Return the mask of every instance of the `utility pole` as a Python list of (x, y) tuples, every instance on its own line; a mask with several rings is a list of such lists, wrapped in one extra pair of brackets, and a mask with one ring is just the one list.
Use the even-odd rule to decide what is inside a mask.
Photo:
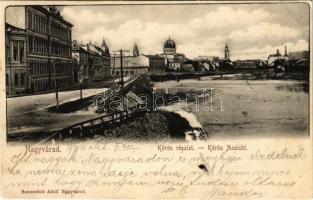
[(123, 52), (131, 52), (128, 50), (124, 50), (120, 49), (119, 51), (112, 51), (115, 52), (119, 52), (120, 54), (120, 71), (121, 83), (120, 81), (121, 85), (121, 89), (122, 88), (124, 87), (123, 72)]
[(116, 58), (116, 54), (114, 52), (113, 57), (113, 65), (111, 73), (112, 78), (112, 82), (113, 84), (116, 77), (116, 71), (115, 66), (116, 68), (115, 62)]
[(121, 82), (121, 88), (125, 87), (124, 86), (123, 75), (123, 51), (124, 50), (120, 49), (120, 68)]
[[(115, 52), (119, 52), (120, 54), (120, 69), (121, 83), (120, 81), (121, 85), (121, 90), (122, 90), (124, 86), (123, 75), (123, 52), (131, 52), (128, 50), (124, 50), (120, 49), (119, 51), (112, 51)], [(125, 105), (124, 101), (124, 97), (122, 97), (122, 110), (124, 110), (124, 103)]]

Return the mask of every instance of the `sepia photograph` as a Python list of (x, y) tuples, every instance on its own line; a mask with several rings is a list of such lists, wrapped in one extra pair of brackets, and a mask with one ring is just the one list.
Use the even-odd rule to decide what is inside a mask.
[(284, 5), (274, 4), (249, 4), (121, 5), (46, 6), (36, 5), (7, 7), (5, 14), (6, 93), (7, 111), (7, 142), (17, 142), (93, 138), (97, 140), (113, 140), (117, 139), (136, 141), (167, 140), (205, 140), (213, 138), (272, 137), (309, 137), (309, 75), (310, 71), (309, 24), (309, 3), (285, 3)]
[(122, 199), (312, 199), (312, 101), (312, 51), (312, 1), (306, 1), (64, 1), (1, 1), (0, 6), (0, 33), (2, 49), (0, 53), (0, 104), (1, 156), (0, 196), (4, 198), (89, 199), (93, 198)]

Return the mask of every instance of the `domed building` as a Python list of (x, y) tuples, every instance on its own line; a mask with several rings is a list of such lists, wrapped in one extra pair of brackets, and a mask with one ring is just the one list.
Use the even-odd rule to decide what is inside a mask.
[(169, 70), (179, 71), (181, 68), (182, 63), (186, 60), (186, 58), (184, 54), (178, 53), (176, 51), (176, 43), (170, 37), (164, 42), (163, 49), (163, 54), (161, 54), (159, 55), (165, 59), (165, 63)]
[(169, 38), (169, 39), (164, 42), (164, 49), (163, 47), (164, 51), (164, 54), (176, 54), (176, 45), (174, 41)]

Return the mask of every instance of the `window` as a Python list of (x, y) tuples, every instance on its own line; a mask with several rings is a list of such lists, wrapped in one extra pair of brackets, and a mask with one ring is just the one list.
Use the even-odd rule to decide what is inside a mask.
[(38, 40), (39, 39), (35, 38), (34, 43), (34, 48), (36, 53), (38, 53)]
[(40, 38), (39, 43), (39, 52), (41, 55), (43, 51), (42, 48), (42, 40)]
[(37, 28), (37, 17), (34, 13), (33, 19), (34, 21), (34, 25), (33, 29), (36, 30)]
[(43, 46), (43, 54), (46, 54), (46, 41), (44, 39), (42, 44)]
[(25, 42), (21, 41), (19, 43), (19, 61), (22, 62), (24, 61), (24, 43)]
[(43, 31), (40, 29), (42, 28), (41, 25), (41, 19), (42, 18), (38, 17), (38, 28), (39, 32)]
[(51, 52), (54, 56), (55, 52), (55, 43), (53, 41), (51, 44)]
[(32, 17), (32, 13), (30, 12), (28, 12), (28, 28), (30, 29), (34, 28), (32, 26), (32, 22), (33, 18)]
[(34, 74), (33, 73), (33, 63), (31, 62), (29, 63), (30, 75)]
[(31, 36), (30, 35), (28, 39), (29, 43), (29, 52), (33, 52), (33, 37)]
[(46, 25), (47, 23), (45, 18), (44, 21), (44, 33), (48, 32), (47, 31)]
[(33, 65), (34, 65), (33, 69), (34, 67), (34, 74), (37, 75), (37, 61), (34, 61)]
[(34, 19), (35, 25), (34, 29), (37, 31), (38, 31), (38, 26), (39, 28), (38, 21), (38, 16), (36, 14), (34, 18), (36, 19)]
[(9, 76), (6, 72), (6, 85), (8, 88), (9, 84)]
[(44, 19), (41, 17), (40, 19), (41, 31), (42, 32), (44, 32)]
[(24, 53), (25, 48), (24, 41), (12, 41), (13, 50), (12, 50), (13, 55), (12, 57), (14, 62), (23, 62), (25, 60)]
[(16, 88), (18, 85), (18, 74), (16, 72), (14, 75), (14, 80)]
[(18, 60), (18, 41), (14, 41), (12, 42), (13, 44), (13, 61), (17, 62)]
[(43, 72), (44, 68), (43, 69), (44, 65), (43, 67), (44, 63), (42, 62), (40, 62), (40, 73), (41, 75), (44, 74), (44, 70)]
[(23, 73), (21, 75), (21, 85), (24, 86), (25, 84), (25, 79), (26, 75), (27, 74)]

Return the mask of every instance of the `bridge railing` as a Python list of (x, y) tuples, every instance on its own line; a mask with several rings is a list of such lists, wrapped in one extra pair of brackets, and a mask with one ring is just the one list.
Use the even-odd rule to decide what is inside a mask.
[(57, 131), (56, 131), (51, 135), (40, 142), (39, 144), (45, 143), (45, 142), (61, 140), (68, 138), (81, 138), (91, 136), (93, 136), (97, 130), (104, 130), (105, 127), (123, 122), (125, 120), (143, 111), (137, 109), (137, 106), (135, 106), (123, 111), (120, 111), (108, 114), (95, 118), (81, 122), (77, 123)]
[[(143, 111), (138, 109), (137, 105), (132, 107), (131, 107), (126, 110), (116, 112), (108, 114), (95, 118), (74, 124), (65, 128), (56, 131), (51, 135), (45, 139), (40, 142), (41, 143), (47, 142), (51, 140), (62, 140), (66, 138), (82, 137), (89, 136), (93, 135), (95, 130), (98, 129), (106, 127), (110, 125), (113, 125), (117, 123), (121, 123), (122, 121), (139, 113)], [(122, 93), (129, 89), (135, 82), (146, 75), (147, 74), (142, 74), (136, 77), (135, 77), (127, 82), (127, 84), (122, 90), (112, 91), (108, 91), (104, 94), (110, 96), (117, 93)]]

